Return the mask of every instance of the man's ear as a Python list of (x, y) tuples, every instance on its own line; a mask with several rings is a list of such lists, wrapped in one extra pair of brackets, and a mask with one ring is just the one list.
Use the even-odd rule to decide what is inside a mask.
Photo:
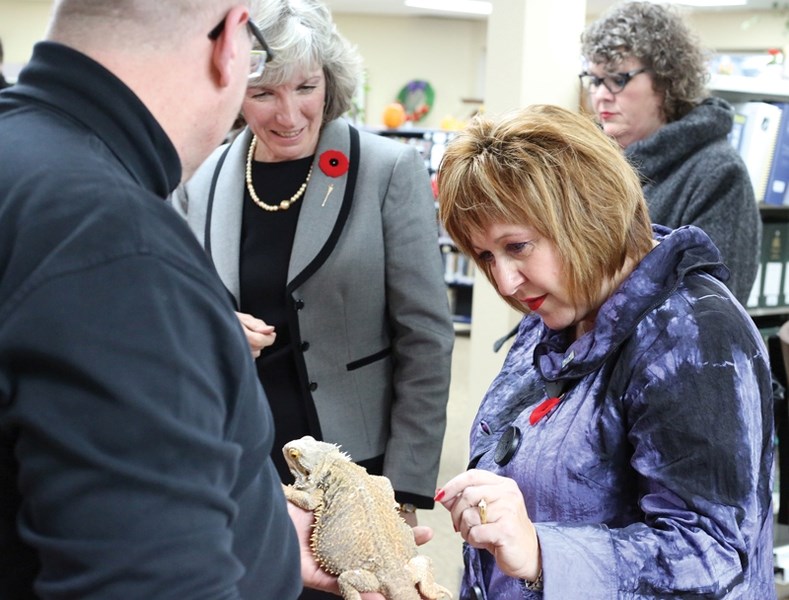
[[(228, 13), (225, 20), (225, 25), (215, 43), (212, 58), (213, 67), (217, 75), (218, 84), (223, 87), (230, 85), (233, 81), (235, 74), (239, 68), (238, 61), (244, 62), (247, 70), (250, 59), (243, 36), (248, 36), (246, 22), (250, 17), (248, 8), (241, 5), (232, 8)], [(240, 28), (244, 32), (239, 32)]]

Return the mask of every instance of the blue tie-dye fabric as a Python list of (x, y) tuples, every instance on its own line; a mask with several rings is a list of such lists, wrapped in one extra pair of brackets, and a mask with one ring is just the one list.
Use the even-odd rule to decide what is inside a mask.
[[(529, 515), (536, 524), (541, 545), (545, 599), (718, 598), (761, 600), (775, 598), (772, 563), (772, 401), (769, 368), (761, 336), (746, 313), (719, 280), (727, 277), (716, 248), (701, 230), (689, 226), (672, 231), (655, 225), (655, 236), (660, 242), (601, 308), (594, 329), (569, 345), (566, 334), (546, 329), (537, 316), (525, 316), (503, 367), (482, 402), (470, 436), (471, 455), (478, 467), (515, 479), (522, 490)], [(519, 581), (502, 575), (489, 553), (465, 547), (466, 570), (461, 597), (472, 598), (474, 586), (488, 599), (541, 598), (541, 593), (524, 591)], [(559, 405), (533, 426), (528, 422), (531, 411), (546, 398), (545, 381), (564, 382), (569, 388)], [(519, 427), (522, 441), (510, 462), (500, 468), (493, 458), (498, 441), (509, 424)]]

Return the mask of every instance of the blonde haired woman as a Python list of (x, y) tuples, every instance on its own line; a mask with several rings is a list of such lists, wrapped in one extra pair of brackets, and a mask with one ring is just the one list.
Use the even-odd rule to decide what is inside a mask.
[(772, 393), (766, 354), (759, 332), (720, 279), (725, 273), (718, 250), (700, 229), (651, 227), (638, 178), (615, 144), (590, 119), (556, 107), (534, 106), (496, 119), (478, 118), (448, 146), (439, 173), (441, 218), (456, 243), (474, 259), (507, 302), (525, 314), (503, 368), (483, 400), (471, 430), (471, 469), (446, 483), (436, 496), (451, 512), (454, 525), (466, 542), (462, 598), (727, 598), (775, 598), (771, 554)]

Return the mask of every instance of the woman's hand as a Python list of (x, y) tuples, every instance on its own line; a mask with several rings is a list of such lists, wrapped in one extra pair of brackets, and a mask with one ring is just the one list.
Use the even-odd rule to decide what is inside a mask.
[[(500, 570), (507, 575), (532, 581), (541, 573), (541, 560), (536, 530), (527, 513), (524, 500), (519, 488), (513, 480), (482, 470), (469, 470), (455, 477), (438, 491), (435, 499), (450, 511), (454, 527), (471, 546), (489, 551), (494, 557)], [(483, 515), (487, 522), (481, 523)], [(484, 498), (483, 507), (479, 504)]]
[(276, 334), (274, 326), (266, 324), (265, 322), (247, 313), (235, 312), (241, 324), (247, 339), (253, 358), (260, 356), (262, 349), (273, 344), (276, 338)]
[[(324, 591), (339, 595), (339, 587), (337, 581), (337, 577), (333, 576), (322, 570), (315, 560), (310, 547), (310, 538), (314, 516), (312, 512), (302, 509), (287, 501), (289, 515), (295, 527), (299, 541), (301, 553), (301, 572), (304, 585), (310, 588)], [(425, 526), (420, 526), (413, 529), (416, 545), (421, 545), (429, 541), (433, 535), (432, 529)], [(386, 600), (383, 595), (376, 593), (364, 593), (360, 595), (363, 600)]]

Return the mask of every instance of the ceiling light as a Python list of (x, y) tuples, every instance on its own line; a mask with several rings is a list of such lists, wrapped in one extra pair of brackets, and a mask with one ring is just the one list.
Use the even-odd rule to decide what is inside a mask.
[[(732, 6), (743, 6), (747, 4), (747, 0), (675, 0), (677, 1), (667, 3), (673, 4), (677, 4), (685, 6), (701, 8), (710, 8)], [(656, 3), (666, 3), (665, 1), (659, 2), (655, 2), (655, 0), (650, 0)]]
[(485, 0), (405, 0), (405, 5), (414, 8), (421, 8), (431, 10), (484, 15), (489, 15), (492, 11), (492, 2)]

